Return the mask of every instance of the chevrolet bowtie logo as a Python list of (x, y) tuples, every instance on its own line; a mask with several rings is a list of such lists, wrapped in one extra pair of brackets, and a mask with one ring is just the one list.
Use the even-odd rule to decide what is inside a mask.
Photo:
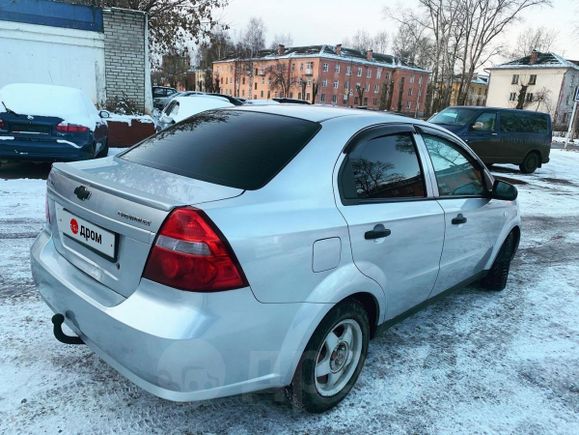
[(77, 197), (79, 200), (84, 201), (90, 198), (91, 194), (91, 192), (84, 186), (82, 185), (75, 188), (74, 193)]

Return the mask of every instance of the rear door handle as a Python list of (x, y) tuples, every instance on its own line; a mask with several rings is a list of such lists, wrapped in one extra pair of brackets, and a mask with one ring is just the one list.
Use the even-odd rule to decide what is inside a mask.
[(376, 224), (372, 231), (367, 231), (364, 235), (364, 236), (366, 240), (370, 240), (388, 237), (391, 233), (391, 229), (386, 229), (383, 224)]
[(467, 218), (462, 215), (464, 214), (459, 214), (454, 218), (451, 220), (452, 224), (456, 225), (463, 224), (467, 222)]

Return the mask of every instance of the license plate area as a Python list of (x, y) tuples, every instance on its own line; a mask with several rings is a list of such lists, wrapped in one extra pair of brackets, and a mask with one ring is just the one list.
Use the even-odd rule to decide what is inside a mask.
[(101, 227), (77, 216), (62, 207), (56, 207), (57, 225), (61, 234), (73, 240), (102, 257), (112, 262), (116, 262), (118, 249), (118, 234), (104, 229)]

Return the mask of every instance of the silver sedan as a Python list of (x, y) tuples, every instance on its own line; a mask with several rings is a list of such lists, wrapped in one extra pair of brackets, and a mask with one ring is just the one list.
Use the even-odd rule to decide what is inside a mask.
[[(520, 220), (515, 187), (493, 178), (477, 156), (459, 138), (439, 127), (421, 121), (379, 113), (326, 107), (273, 105), (212, 110), (187, 119), (113, 158), (54, 165), (48, 179), (47, 223), (31, 250), (33, 274), (40, 293), (54, 312), (54, 334), (65, 343), (85, 343), (119, 372), (152, 394), (174, 401), (201, 400), (271, 388), (284, 388), (291, 402), (312, 412), (321, 412), (338, 404), (349, 392), (363, 369), (370, 339), (380, 324), (391, 325), (423, 303), (479, 279), (482, 287), (500, 291), (506, 286), (510, 263), (520, 240)], [(61, 328), (63, 322), (79, 336), (66, 335)]]

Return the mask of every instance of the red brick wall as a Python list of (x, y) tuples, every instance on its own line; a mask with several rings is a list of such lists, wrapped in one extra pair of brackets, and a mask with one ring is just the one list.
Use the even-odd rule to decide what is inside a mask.
[[(243, 74), (242, 64), (232, 61), (214, 63), (214, 75), (219, 77), (222, 93), (247, 98), (266, 99), (284, 95), (281, 88), (275, 88), (270, 82), (271, 77), (268, 73), (268, 68), (275, 68), (279, 65), (285, 76), (285, 80), (292, 83), (286, 97), (306, 99), (312, 103), (313, 91), (313, 83), (318, 83), (318, 91), (314, 103), (349, 107), (366, 106), (370, 109), (379, 109), (383, 85), (387, 86), (389, 95), (385, 100), (391, 103), (386, 106), (386, 110), (401, 112), (406, 114), (419, 116), (424, 112), (426, 92), (429, 74), (425, 72), (377, 65), (369, 65), (343, 60), (307, 57), (275, 60), (262, 60), (252, 62), (253, 77)], [(301, 78), (307, 83), (305, 95), (301, 95), (302, 90), (298, 83)], [(364, 89), (361, 101), (356, 90), (357, 83)], [(312, 63), (311, 74), (306, 73), (308, 63)], [(350, 92), (346, 92), (346, 84), (349, 85)], [(352, 68), (348, 76), (348, 67)], [(339, 71), (335, 68), (339, 64)]]

